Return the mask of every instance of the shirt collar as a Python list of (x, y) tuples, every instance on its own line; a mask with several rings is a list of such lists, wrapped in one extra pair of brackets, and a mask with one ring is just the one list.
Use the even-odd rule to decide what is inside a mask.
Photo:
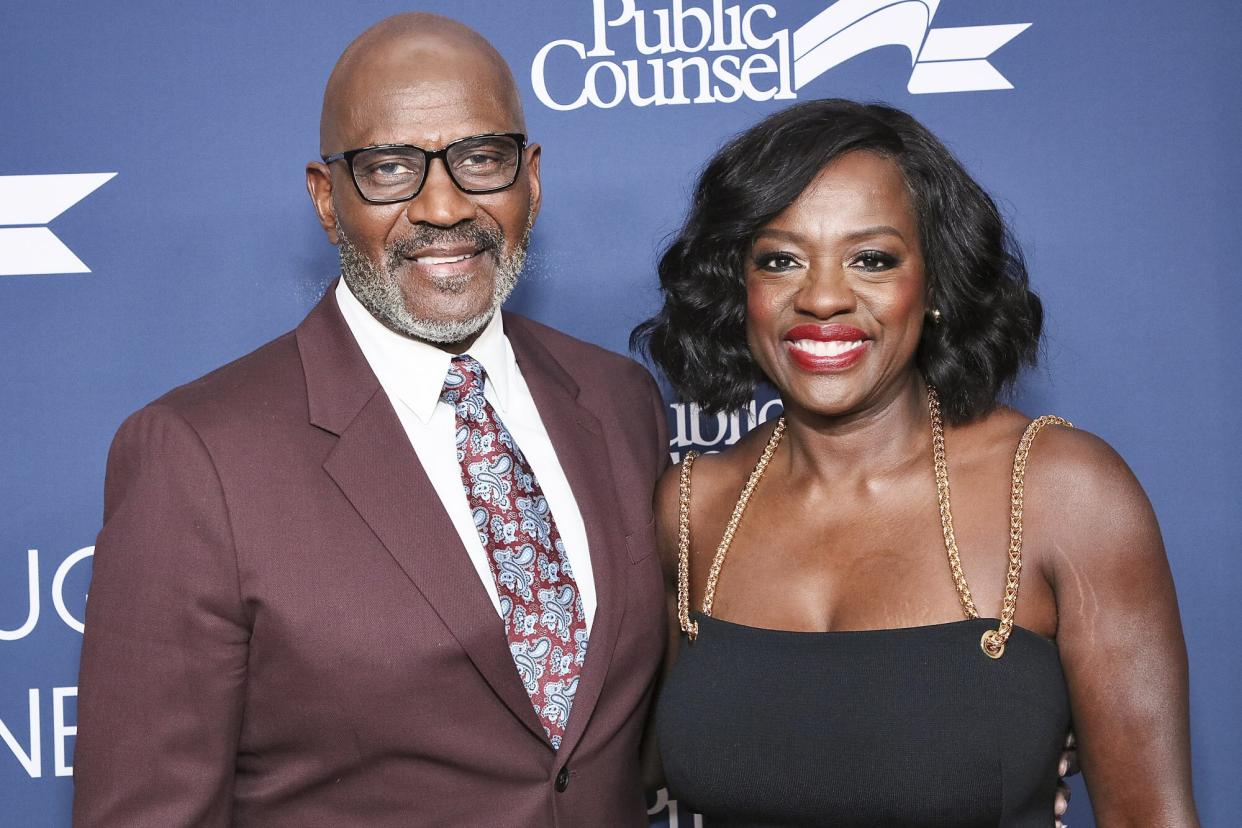
[[(394, 332), (373, 317), (341, 279), (337, 284), (335, 295), (339, 309), (381, 385), (390, 396), (399, 399), (425, 424), (430, 421), (438, 404), (452, 354), (425, 342)], [(504, 414), (516, 366), (510, 344), (504, 335), (501, 315), (498, 311), (489, 321), (467, 352), (484, 367), (489, 400)]]

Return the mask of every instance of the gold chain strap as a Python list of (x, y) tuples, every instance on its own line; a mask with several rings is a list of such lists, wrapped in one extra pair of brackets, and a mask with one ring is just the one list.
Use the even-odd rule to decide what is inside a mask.
[[(1053, 415), (1046, 415), (1033, 420), (1026, 428), (1015, 453), (1011, 483), (1011, 498), (1009, 559), (999, 629), (985, 631), (979, 643), (984, 653), (994, 659), (999, 659), (1004, 653), (1006, 643), (1012, 632), (1018, 595), (1022, 562), (1024, 478), (1029, 451), (1036, 436), (1043, 427), (1052, 424), (1073, 427), (1067, 420)], [(933, 456), (942, 529), (949, 565), (964, 613), (970, 619), (979, 618), (961, 564), (952, 524), (948, 470), (944, 441), (944, 432), (938, 395), (929, 385), (927, 394), (933, 442)]]
[[(747, 505), (778, 446), (785, 430), (785, 418), (780, 417), (755, 467), (749, 476), (736, 503), (718, 547), (708, 574), (703, 603), (703, 614), (710, 617), (718, 580), (726, 556)], [(678, 605), (680, 626), (692, 642), (697, 638), (698, 625), (689, 618), (689, 559), (690, 467), (697, 456), (697, 452), (689, 452), (683, 462), (680, 479), (679, 502), (679, 546)]]
[(944, 541), (947, 552), (950, 569), (963, 611), (967, 618), (974, 619), (979, 617), (960, 560), (955, 537), (950, 504), (950, 492), (942, 417), (938, 396), (933, 387), (927, 386), (927, 399), (931, 425), (933, 455), (939, 510)]
[(689, 451), (683, 459), (680, 474), (679, 497), (679, 548), (678, 571), (678, 613), (680, 628), (692, 641), (697, 637), (698, 625), (689, 618), (689, 559), (690, 485), (691, 467), (699, 455), (698, 451)]

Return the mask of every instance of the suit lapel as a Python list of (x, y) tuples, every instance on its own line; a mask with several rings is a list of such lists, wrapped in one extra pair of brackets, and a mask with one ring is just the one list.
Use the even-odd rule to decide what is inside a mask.
[(323, 467), (424, 598), (428, 601), (495, 693), (536, 736), (546, 741), (545, 733), (520, 682), (505, 637), (504, 628), (434, 488), (423, 469), (396, 414), (339, 313), (331, 290), (297, 330), (297, 337), (306, 375), (311, 423), (339, 436)]
[(578, 386), (521, 318), (505, 315), (505, 329), (521, 371), (570, 486), (585, 525), (597, 596), (597, 606), (589, 639), (587, 655), (558, 757), (563, 763), (578, 743), (592, 714), (601, 691), (617, 640), (626, 604), (627, 555), (622, 528), (616, 520), (614, 478), (600, 421), (578, 401)]

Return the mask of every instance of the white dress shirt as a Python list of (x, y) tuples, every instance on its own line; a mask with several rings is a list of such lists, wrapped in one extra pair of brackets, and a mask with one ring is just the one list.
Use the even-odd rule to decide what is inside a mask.
[[(345, 321), (394, 408), (414, 450), (454, 526), (498, 614), (500, 605), (496, 582), (470, 513), (455, 450), (455, 415), (453, 407), (439, 399), (453, 355), (432, 345), (395, 333), (374, 318), (354, 296), (342, 278), (334, 294)], [(484, 393), (531, 466), (550, 507), (579, 590), (589, 633), (597, 602), (587, 538), (580, 511), (503, 330), (501, 315), (496, 313), (467, 352), (483, 366), (486, 374)]]

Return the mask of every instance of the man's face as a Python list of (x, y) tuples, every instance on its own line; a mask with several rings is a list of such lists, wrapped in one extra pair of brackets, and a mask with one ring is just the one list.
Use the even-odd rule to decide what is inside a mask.
[[(523, 263), (530, 230), (539, 207), (539, 147), (526, 148), (514, 186), (495, 193), (472, 195), (461, 192), (452, 182), (439, 158), (430, 164), (421, 192), (412, 200), (394, 204), (371, 204), (358, 195), (345, 161), (308, 168), (308, 184), (330, 240), (340, 248), (342, 277), (366, 308), (387, 327), (418, 339), (444, 345), (467, 344), (488, 322), (515, 285)], [(432, 151), (466, 136), (521, 131), (521, 124), (498, 83), (470, 60), (450, 56), (429, 60), (427, 54), (390, 56), (359, 75), (360, 79), (339, 111), (334, 146), (323, 149), (335, 152), (382, 144), (412, 144)]]
[[(376, 262), (337, 224), (341, 276), (364, 307), (391, 330), (428, 342), (447, 345), (465, 342), (482, 330), (514, 289), (522, 269), (534, 216), (530, 216), (522, 237), (510, 248), (502, 231), (476, 222), (447, 229), (430, 226), (415, 227), (408, 237), (384, 245), (382, 261)], [(480, 277), (473, 262), (463, 256), (479, 258), (484, 252), (493, 254), (490, 296), (484, 294), (488, 279)], [(417, 269), (417, 281), (411, 284), (409, 269)], [(449, 300), (469, 293), (464, 302), (454, 303)], [(454, 309), (453, 304), (462, 306), (461, 312)], [(481, 299), (489, 300), (480, 308)]]

